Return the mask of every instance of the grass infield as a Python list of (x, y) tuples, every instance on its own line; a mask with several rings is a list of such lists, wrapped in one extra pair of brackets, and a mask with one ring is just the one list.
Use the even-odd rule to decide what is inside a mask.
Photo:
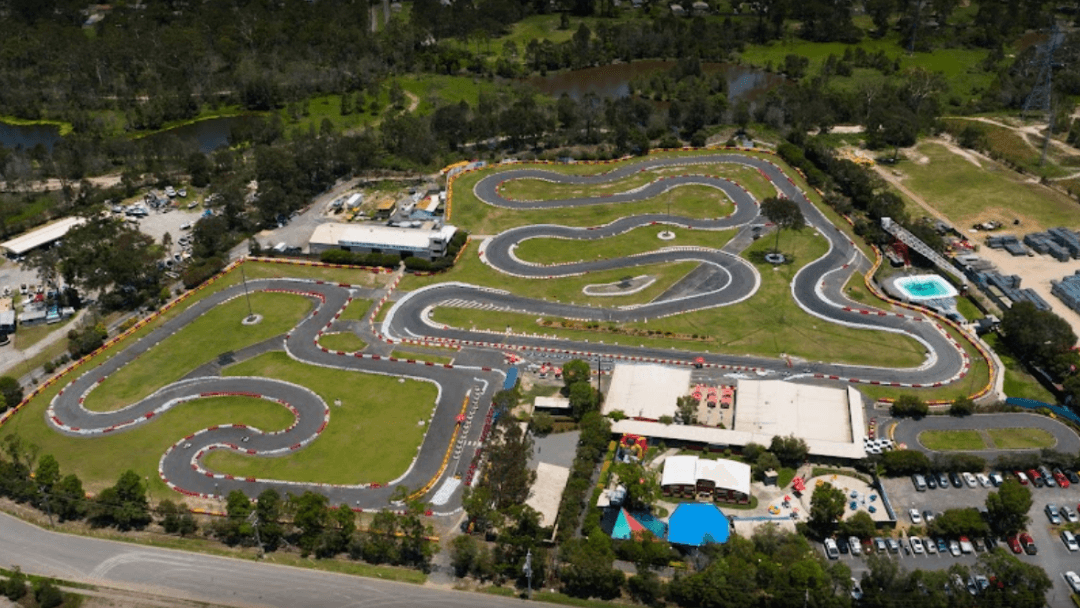
[(333, 351), (352, 352), (362, 351), (367, 345), (364, 341), (354, 334), (350, 332), (337, 332), (324, 334), (319, 339), (320, 345)]
[(1056, 444), (1056, 440), (1052, 434), (1042, 429), (1024, 428), (989, 429), (986, 431), (997, 449), (1029, 449), (1052, 448)]
[[(274, 378), (306, 386), (321, 396), (331, 406), (330, 422), (320, 437), (303, 449), (285, 457), (262, 458), (221, 451), (211, 452), (204, 462), (209, 469), (238, 476), (334, 484), (385, 483), (403, 474), (414, 458), (427, 430), (427, 424), (438, 392), (434, 384), (425, 382), (319, 367), (296, 362), (282, 352), (271, 352), (225, 369), (225, 376), (257, 376)], [(335, 404), (336, 399), (341, 399), (341, 407)], [(424, 426), (417, 425), (419, 420), (425, 420)]]
[(921, 432), (918, 436), (918, 441), (928, 449), (939, 451), (963, 451), (988, 449), (986, 443), (977, 431), (969, 430), (946, 431), (942, 430), (929, 430)]

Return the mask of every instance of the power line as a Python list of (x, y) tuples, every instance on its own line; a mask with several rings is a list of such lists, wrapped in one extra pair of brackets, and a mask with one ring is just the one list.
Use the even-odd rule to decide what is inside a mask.
[(1030, 111), (1045, 112), (1047, 119), (1047, 129), (1041, 153), (1040, 166), (1044, 165), (1054, 126), (1052, 77), (1054, 64), (1054, 54), (1064, 37), (1056, 22), (1050, 31), (1048, 41), (1039, 48), (1032, 63), (1037, 67), (1038, 71), (1034, 87), (1025, 100), (1021, 112), (1021, 118), (1025, 119)]

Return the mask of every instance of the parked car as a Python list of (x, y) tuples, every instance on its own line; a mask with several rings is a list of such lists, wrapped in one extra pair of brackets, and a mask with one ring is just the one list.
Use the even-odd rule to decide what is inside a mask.
[(849, 554), (849, 548), (846, 542), (841, 541), (837, 542), (839, 553), (845, 555)]
[(877, 537), (873, 539), (874, 548), (875, 552), (880, 553), (885, 553), (887, 550), (887, 546), (883, 537)]
[(991, 536), (985, 536), (984, 541), (987, 551), (992, 551), (996, 550), (998, 544), (996, 540)]
[(887, 538), (886, 541), (887, 546), (890, 553), (897, 554), (900, 549), (900, 545), (898, 541), (894, 538)]
[(933, 555), (937, 553), (937, 545), (935, 541), (929, 538), (927, 538), (924, 542), (927, 554)]
[(1080, 545), (1078, 545), (1076, 537), (1070, 530), (1063, 530), (1060, 535), (1064, 544), (1070, 552), (1074, 552), (1080, 550)]
[(831, 538), (826, 538), (824, 541), (824, 545), (825, 551), (829, 559), (839, 559), (839, 550), (837, 544), (835, 540)]
[(1030, 469), (1026, 472), (1031, 481), (1033, 485), (1038, 488), (1044, 487), (1045, 481), (1042, 477), (1035, 469)]
[(940, 488), (944, 489), (948, 488), (949, 484), (949, 477), (947, 473), (943, 472), (937, 473), (937, 478), (938, 484)]
[(1080, 518), (1076, 511), (1067, 506), (1063, 506), (1058, 509), (1058, 513), (1064, 518), (1071, 523), (1075, 523), (1080, 522)]
[(981, 574), (976, 574), (974, 577), (977, 585), (980, 592), (987, 590), (990, 586), (990, 582), (988, 578)]
[(912, 482), (917, 492), (921, 492), (926, 491), (927, 487), (926, 481), (924, 476), (920, 474), (912, 474)]
[(976, 476), (969, 472), (964, 472), (962, 475), (964, 481), (969, 488), (973, 488), (977, 487), (977, 481)]
[(1014, 535), (1007, 537), (1006, 541), (1008, 545), (1014, 554), (1021, 554), (1022, 550), (1020, 543), (1017, 536)]
[(966, 588), (969, 594), (973, 595), (977, 594), (979, 590), (978, 585), (976, 581), (974, 576), (969, 576), (966, 584)]
[(936, 517), (934, 513), (930, 510), (923, 510), (923, 517), (924, 521), (928, 524), (932, 523)]
[(995, 471), (990, 473), (989, 477), (990, 481), (994, 487), (1000, 487), (1004, 481), (1003, 474), (997, 471)]
[(1015, 471), (1014, 474), (1016, 475), (1017, 479), (1021, 485), (1028, 485), (1029, 481), (1028, 476), (1022, 471)]
[(918, 510), (914, 508), (909, 509), (909, 515), (911, 520), (913, 524), (922, 524), (922, 517)]
[(1064, 577), (1067, 583), (1068, 583), (1075, 593), (1080, 593), (1080, 575), (1073, 571), (1069, 571), (1064, 573)]
[(1019, 535), (1019, 541), (1025, 552), (1029, 555), (1033, 555), (1037, 554), (1037, 548), (1032, 537), (1028, 533), (1024, 532)]
[(1070, 487), (1071, 483), (1067, 478), (1062, 472), (1054, 472), (1054, 479), (1058, 486), (1062, 488), (1066, 488)]
[(1062, 519), (1058, 513), (1056, 505), (1052, 504), (1046, 504), (1045, 512), (1052, 525), (1062, 525)]
[(960, 549), (963, 554), (970, 554), (974, 552), (974, 547), (969, 539), (965, 536), (960, 536), (959, 541)]
[(950, 481), (955, 488), (963, 488), (963, 482), (959, 474), (955, 472), (950, 472), (948, 475)]
[(853, 577), (851, 579), (852, 584), (851, 593), (851, 598), (857, 601), (861, 600), (863, 596), (863, 592), (859, 580)]
[(947, 542), (942, 538), (938, 538), (936, 541), (937, 548), (939, 553), (944, 554), (949, 551), (949, 546)]
[(949, 543), (949, 551), (954, 557), (958, 557), (961, 555), (961, 551), (960, 544), (955, 540), (951, 540)]
[(857, 556), (862, 554), (862, 547), (859, 538), (855, 536), (850, 536), (848, 539), (848, 544), (852, 555), (856, 555)]
[(986, 550), (983, 544), (981, 539), (977, 537), (969, 539), (975, 551), (979, 553), (983, 552)]
[(932, 490), (937, 489), (939, 485), (935, 474), (929, 474), (925, 476), (925, 482), (928, 489)]
[(985, 488), (992, 486), (990, 479), (986, 474), (982, 473), (976, 474), (976, 478), (981, 486)]
[(913, 553), (917, 555), (922, 555), (925, 551), (923, 542), (921, 538), (917, 536), (912, 536), (909, 540), (911, 547)]
[(1071, 470), (1067, 470), (1065, 473), (1068, 480), (1073, 484), (1080, 484), (1080, 476), (1075, 471)]

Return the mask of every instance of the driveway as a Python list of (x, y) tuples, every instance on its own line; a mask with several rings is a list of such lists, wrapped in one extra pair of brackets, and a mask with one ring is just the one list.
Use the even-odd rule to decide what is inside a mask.
[[(895, 429), (893, 437), (894, 441), (905, 444), (910, 449), (915, 449), (929, 454), (948, 453), (928, 449), (919, 442), (918, 437), (921, 432), (928, 430), (945, 430), (949, 431), (999, 429), (1028, 427), (1044, 430), (1052, 434), (1056, 440), (1056, 444), (1051, 448), (1057, 451), (1068, 453), (1080, 453), (1080, 437), (1071, 428), (1056, 420), (1042, 415), (1031, 413), (1001, 413), (997, 414), (979, 414), (961, 418), (949, 416), (929, 416), (919, 420), (909, 419), (900, 420)], [(1020, 452), (1038, 451), (1038, 449), (985, 449), (972, 452), (990, 460), (1005, 454)]]

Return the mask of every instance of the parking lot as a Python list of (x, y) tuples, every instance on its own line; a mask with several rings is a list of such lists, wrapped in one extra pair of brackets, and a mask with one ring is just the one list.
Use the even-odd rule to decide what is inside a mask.
[[(987, 495), (996, 489), (992, 486), (988, 488), (978, 484), (973, 489), (965, 483), (961, 488), (952, 487), (917, 491), (910, 477), (882, 479), (884, 486), (898, 517), (897, 529), (892, 536), (909, 549), (887, 554), (908, 569), (941, 570), (958, 563), (970, 567), (975, 564), (979, 553), (963, 554), (958, 557), (942, 553), (916, 555), (912, 553), (906, 531), (914, 524), (925, 528), (925, 522), (913, 524), (908, 512), (913, 508), (921, 512), (929, 510), (937, 514), (953, 508), (984, 507)], [(1036, 555), (1018, 554), (1016, 558), (1044, 569), (1054, 585), (1047, 597), (1050, 606), (1069, 606), (1071, 590), (1062, 575), (1069, 570), (1080, 572), (1080, 552), (1069, 552), (1059, 535), (1062, 527), (1052, 526), (1045, 512), (1046, 505), (1067, 506), (1075, 511), (1080, 507), (1080, 486), (1038, 488), (1028, 485), (1032, 492), (1033, 504), (1029, 513), (1030, 523), (1027, 528), (1038, 550)], [(865, 559), (848, 553), (839, 558), (850, 566), (857, 579), (867, 570)], [(998, 542), (998, 548), (1011, 553), (1006, 542)]]

